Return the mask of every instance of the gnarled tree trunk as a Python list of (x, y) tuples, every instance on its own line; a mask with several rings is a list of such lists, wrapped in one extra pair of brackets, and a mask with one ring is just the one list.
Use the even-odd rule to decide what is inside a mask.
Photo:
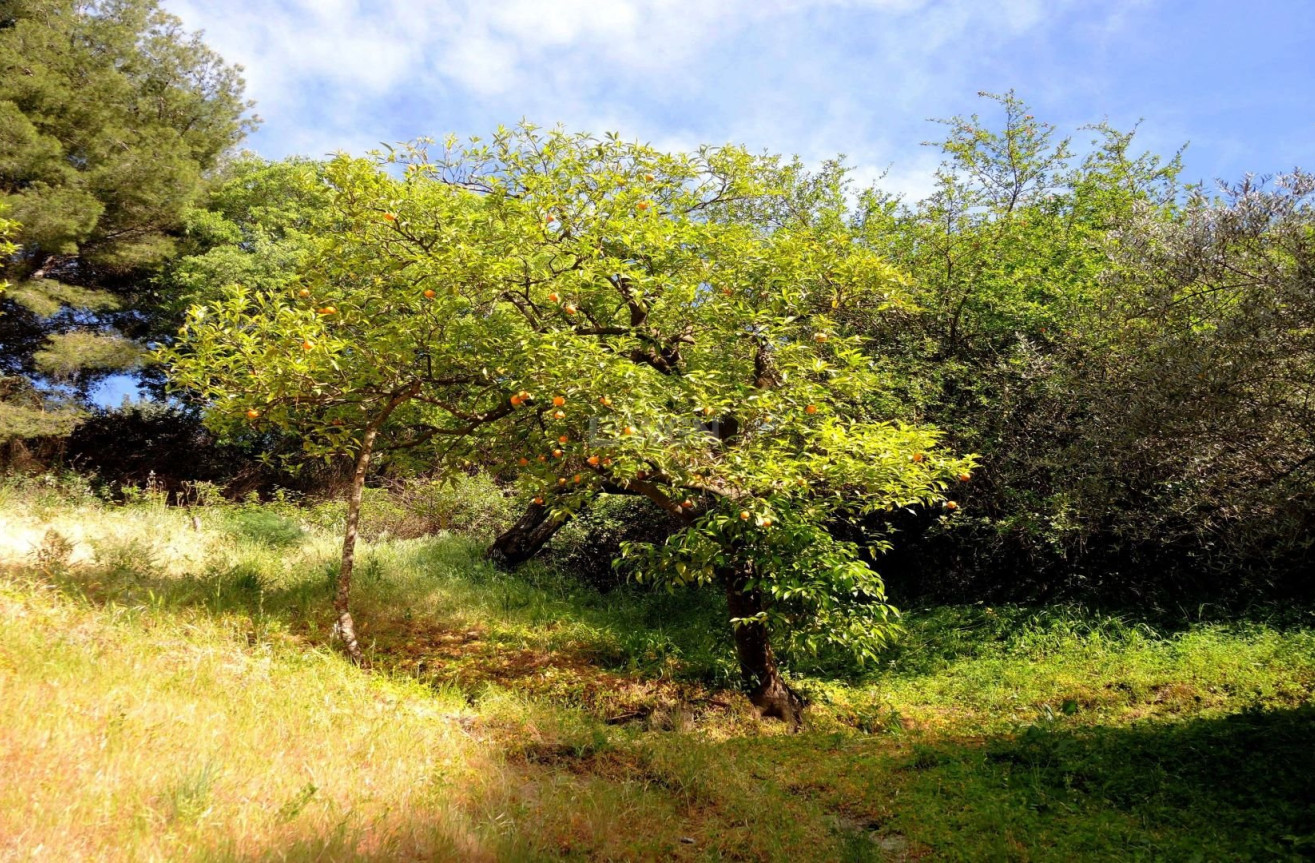
[(485, 556), (501, 569), (514, 569), (534, 557), (559, 529), (569, 521), (569, 516), (553, 516), (547, 506), (531, 503), (527, 510), (514, 525), (497, 537), (486, 551)]
[(735, 647), (743, 679), (751, 701), (763, 717), (780, 719), (797, 728), (802, 720), (802, 712), (806, 704), (803, 698), (788, 686), (780, 673), (765, 623), (755, 619), (765, 608), (762, 593), (748, 586), (751, 570), (747, 564), (738, 564), (722, 572), (731, 619), (744, 621), (733, 625)]

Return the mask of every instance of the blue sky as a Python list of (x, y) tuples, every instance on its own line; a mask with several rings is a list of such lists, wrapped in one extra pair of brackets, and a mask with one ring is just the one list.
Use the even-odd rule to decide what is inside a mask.
[(1015, 89), (1040, 116), (1068, 130), (1103, 118), (1125, 128), (1141, 119), (1145, 147), (1167, 152), (1190, 140), (1186, 161), (1188, 179), (1238, 178), (1244, 171), (1270, 172), (1312, 165), (1315, 123), (1315, 6), (1312, 0), (592, 0), (427, 0), (364, 3), (351, 0), (165, 0), (165, 5), (229, 59), (241, 63), (264, 124), (248, 145), (265, 156), (357, 151), (421, 135), (478, 134), (523, 119), (598, 132), (612, 130), (670, 148), (733, 142), (819, 160), (843, 151), (865, 178), (888, 169), (887, 186), (915, 197), (925, 190), (937, 157), (920, 143), (940, 133), (927, 119), (978, 110), (977, 91)]
[[(1139, 122), (1142, 147), (1168, 155), (1187, 142), (1184, 179), (1196, 181), (1315, 167), (1315, 0), (484, 0), (223, 0), (164, 0), (164, 4), (231, 62), (241, 63), (263, 124), (246, 144), (266, 157), (354, 152), (424, 135), (479, 134), (523, 119), (595, 132), (614, 131), (670, 149), (731, 142), (819, 161), (844, 152), (861, 182), (886, 174), (880, 185), (916, 200), (927, 191), (938, 156), (920, 143), (942, 135), (928, 119), (990, 110), (975, 94), (1013, 88), (1044, 118), (1084, 142), (1081, 124), (1106, 120), (1123, 129)], [(101, 395), (106, 402), (122, 397), (117, 384)]]

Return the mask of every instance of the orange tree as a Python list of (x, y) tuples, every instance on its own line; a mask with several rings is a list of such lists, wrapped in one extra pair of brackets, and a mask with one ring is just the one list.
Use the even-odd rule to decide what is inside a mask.
[[(299, 162), (250, 167), (236, 179), (248, 196), (259, 198), (262, 190), (276, 190), (284, 205), (265, 203), (246, 219), (210, 228), (232, 238), (205, 256), (190, 259), (186, 279), (195, 300), (176, 339), (156, 354), (169, 367), (172, 384), (205, 400), (208, 425), (232, 437), (272, 431), (302, 439), (303, 458), (353, 457), (341, 565), (335, 591), (336, 632), (354, 661), (362, 662), (349, 605), (362, 491), (372, 457), (381, 444), (417, 425), (426, 426), (450, 390), (468, 390), (476, 397), (493, 383), (465, 349), (473, 322), (465, 298), (437, 277), (446, 251), (450, 267), (478, 280), (484, 256), (467, 265), (468, 252), (479, 247), (484, 224), (463, 219), (465, 194), (430, 184), (419, 191), (438, 199), (425, 206), (444, 213), (443, 225), (424, 238), (436, 245), (422, 275), (374, 252), (409, 237), (408, 228), (388, 204), (398, 183), (367, 162), (339, 159), (326, 166)], [(507, 404), (471, 420), (482, 422), (511, 411)]]
[[(369, 450), (368, 423), (390, 424), (396, 445), (442, 460), (477, 460), (518, 484), (538, 507), (567, 514), (603, 492), (643, 495), (680, 519), (684, 527), (664, 546), (627, 548), (640, 577), (724, 589), (745, 686), (764, 714), (797, 721), (801, 703), (782, 678), (772, 647), (773, 635), (807, 650), (831, 641), (866, 657), (879, 648), (893, 625), (881, 581), (860, 559), (860, 547), (832, 538), (835, 522), (898, 506), (943, 504), (948, 485), (967, 475), (971, 460), (938, 455), (934, 430), (884, 421), (872, 408), (891, 387), (837, 322), (848, 306), (877, 311), (903, 302), (904, 278), (850, 235), (841, 172), (810, 175), (797, 165), (724, 147), (671, 155), (624, 141), (521, 128), (463, 145), (419, 146), (381, 156), (376, 167), (341, 159), (329, 168), (335, 210), (317, 254), (307, 259), (300, 280), (320, 302), (336, 303), (338, 315), (320, 316), (287, 293), (262, 305), (235, 287), (230, 311), (184, 333), (187, 384), (207, 388), (216, 412), (240, 421), (255, 392), (264, 402), (259, 419), (305, 429), (309, 438)], [(332, 328), (340, 340), (309, 377), (301, 370), (315, 352), (295, 349), (294, 325)], [(359, 408), (310, 398), (327, 379), (342, 393), (370, 393), (369, 409), (341, 428), (330, 423)]]

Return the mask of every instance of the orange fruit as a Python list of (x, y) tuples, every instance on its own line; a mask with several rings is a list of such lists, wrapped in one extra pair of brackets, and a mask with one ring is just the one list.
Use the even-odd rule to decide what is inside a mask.
[(526, 457), (522, 457), (518, 459), (518, 464), (523, 467), (529, 465), (529, 461)]
[(650, 206), (650, 203), (646, 201), (641, 201), (636, 205), (638, 210), (643, 211), (647, 210)]
[(714, 409), (710, 406), (706, 406), (702, 409), (702, 413), (706, 416), (710, 416), (714, 413)]
[(627, 425), (623, 427), (622, 432), (623, 435), (631, 435), (635, 433), (636, 429), (632, 426)]
[(576, 314), (577, 309), (573, 304), (566, 303), (563, 308), (567, 315), (572, 315)]
[(559, 410), (553, 413), (553, 417), (558, 420), (564, 419), (565, 415), (563, 411)]
[(829, 337), (826, 333), (819, 333), (821, 332), (815, 334), (814, 338), (816, 342), (821, 343), (828, 341)]
[(552, 452), (553, 456), (557, 458), (561, 458), (564, 454), (562, 449), (554, 449)]
[(518, 397), (524, 402), (531, 400), (530, 399), (530, 394), (526, 391), (523, 390), (517, 393)]
[(544, 500), (541, 496), (537, 496), (533, 498), (533, 502), (537, 505), (543, 505)]
[(602, 462), (604, 467), (610, 467), (612, 464), (612, 460), (609, 458), (604, 458)]
[(805, 411), (806, 414), (813, 415), (817, 413), (817, 408), (814, 404), (810, 404), (806, 406)]
[(579, 474), (575, 474), (573, 478), (573, 481), (578, 484), (582, 481), (582, 476)]
[(752, 515), (747, 511), (741, 511), (739, 515), (741, 520), (748, 520)]
[(426, 289), (423, 293), (423, 297), (430, 299), (434, 298), (436, 296), (436, 292), (431, 289)]
[(559, 436), (559, 443), (566, 444), (570, 441), (569, 436), (565, 435)]
[(248, 419), (256, 419), (260, 417), (260, 412), (253, 408), (249, 408), (245, 413)]
[(396, 215), (390, 212), (386, 212), (382, 215), (384, 219), (391, 222), (395, 222), (397, 218)]
[(556, 219), (555, 215), (549, 214), (546, 218), (546, 223), (553, 223)]
[(566, 402), (565, 397), (559, 395), (553, 398), (553, 406), (558, 407), (564, 406)]
[(595, 467), (599, 465), (601, 460), (598, 456), (594, 455), (595, 456), (591, 456), (587, 459), (587, 463)]
[(511, 405), (515, 407), (521, 406), (522, 400), (518, 395), (512, 395), (509, 400)]
[(687, 509), (692, 508), (694, 504), (690, 499), (686, 499), (681, 502), (680, 507)]
[(298, 292), (298, 296), (302, 298), (308, 298), (311, 292), (307, 289), (303, 288)]
[(540, 462), (546, 462), (548, 456), (541, 454), (537, 457)]
[(954, 501), (950, 500), (945, 502), (945, 509), (952, 511), (958, 509), (958, 504)]
[(610, 406), (611, 402), (610, 398), (606, 396), (599, 397), (599, 403), (604, 406)]
[(312, 342), (308, 340), (304, 340), (301, 345), (304, 351), (308, 351), (312, 350), (313, 346)]
[(645, 181), (650, 182), (654, 181), (654, 175), (650, 174), (645, 174), (644, 177)]
[(335, 313), (337, 311), (332, 307), (324, 307), (318, 310), (318, 314), (323, 315), (330, 315)]
[(770, 518), (764, 518), (762, 521), (762, 526), (766, 528), (771, 526), (772, 522)]
[(958, 476), (959, 481), (964, 482), (968, 482), (971, 478), (971, 474), (964, 472), (966, 473), (960, 473)]
[(559, 477), (558, 480), (558, 485), (564, 485), (567, 483), (567, 479), (564, 477)]
[(924, 460), (925, 456), (922, 452), (916, 452), (912, 457), (912, 461), (916, 463), (920, 463)]
[(559, 295), (553, 292), (548, 295), (548, 301), (555, 303), (559, 301)]

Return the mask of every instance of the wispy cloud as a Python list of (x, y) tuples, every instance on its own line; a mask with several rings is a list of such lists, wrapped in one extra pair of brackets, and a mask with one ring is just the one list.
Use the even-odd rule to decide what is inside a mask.
[(250, 91), (267, 123), (251, 144), (268, 155), (368, 149), (378, 143), (452, 131), (469, 135), (524, 118), (675, 144), (733, 141), (818, 159), (844, 151), (870, 176), (886, 169), (912, 195), (928, 188), (932, 160), (917, 142), (937, 132), (924, 119), (974, 110), (976, 90), (1017, 87), (1068, 122), (1125, 117), (1129, 84), (1109, 62), (1129, 33), (1143, 31), (1158, 5), (1142, 0), (1084, 3), (1077, 0), (544, 0), (432, 0), (387, 4), (340, 0), (231, 0), (221, 5), (195, 0), (165, 0), (167, 6), (229, 58), (246, 65)]

